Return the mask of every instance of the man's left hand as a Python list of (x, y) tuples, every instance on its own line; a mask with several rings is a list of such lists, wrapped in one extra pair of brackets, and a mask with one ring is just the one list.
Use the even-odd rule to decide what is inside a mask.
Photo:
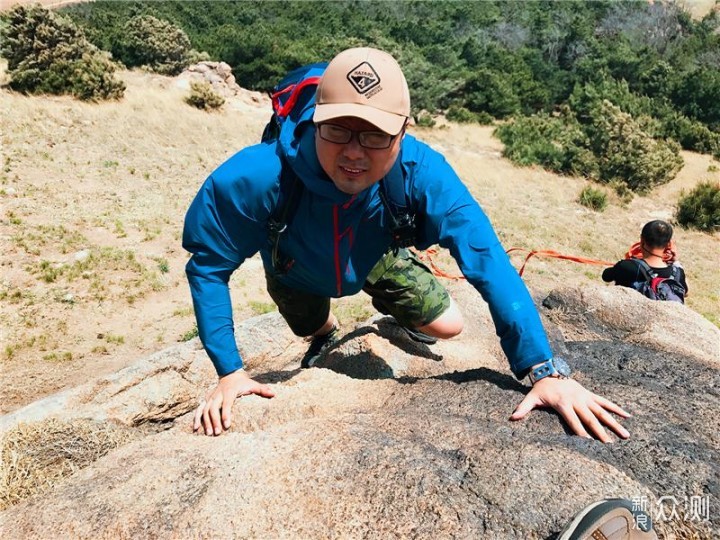
[(552, 407), (562, 416), (575, 434), (587, 438), (593, 438), (589, 435), (588, 430), (604, 443), (611, 442), (611, 438), (602, 425), (606, 426), (623, 439), (629, 438), (630, 434), (610, 413), (614, 413), (624, 418), (632, 416), (614, 403), (603, 397), (591, 392), (572, 379), (562, 379), (551, 377), (545, 377), (537, 382), (511, 415), (510, 420), (514, 421), (523, 419), (534, 409), (540, 407)]

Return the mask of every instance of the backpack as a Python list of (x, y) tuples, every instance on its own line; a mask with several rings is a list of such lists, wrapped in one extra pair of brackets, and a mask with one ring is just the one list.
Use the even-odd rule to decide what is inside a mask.
[[(273, 89), (270, 95), (273, 109), (272, 115), (265, 127), (261, 139), (261, 143), (272, 143), (278, 139), (283, 124), (288, 117), (297, 121), (297, 117), (315, 97), (317, 86), (328, 63), (323, 62), (302, 66), (288, 73)], [(389, 172), (380, 182), (379, 194), (382, 202), (388, 211), (388, 224), (392, 240), (392, 248), (396, 253), (398, 249), (409, 247), (415, 243), (416, 235), (415, 215), (407, 200), (404, 187), (404, 175), (399, 157)], [(276, 207), (268, 221), (268, 238), (271, 248), (273, 269), (279, 274), (287, 273), (295, 261), (282, 254), (279, 246), (281, 236), (291, 223), (304, 189), (304, 184), (296, 176), (292, 169), (281, 154), (280, 196)]]
[(671, 267), (671, 277), (667, 278), (659, 277), (655, 271), (642, 259), (635, 259), (634, 257), (633, 261), (638, 265), (644, 280), (633, 283), (633, 288), (652, 300), (671, 301), (684, 303), (684, 298), (686, 291), (680, 281), (680, 267), (674, 264)]

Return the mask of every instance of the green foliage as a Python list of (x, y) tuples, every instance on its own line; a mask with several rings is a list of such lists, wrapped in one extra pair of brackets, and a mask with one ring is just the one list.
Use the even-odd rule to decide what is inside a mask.
[(714, 69), (700, 68), (686, 72), (672, 92), (672, 100), (680, 110), (689, 116), (705, 123), (716, 131), (720, 131), (720, 66), (715, 65)]
[(446, 118), (451, 121), (461, 123), (471, 123), (475, 121), (475, 114), (470, 111), (464, 107), (458, 106), (451, 106), (448, 110), (446, 114)]
[(640, 193), (649, 192), (654, 186), (666, 183), (676, 176), (684, 163), (679, 154), (680, 147), (673, 141), (656, 140), (643, 130), (630, 114), (624, 113), (616, 106), (606, 100), (594, 112), (590, 133), (592, 150), (599, 160), (600, 180), (607, 182), (618, 180), (626, 183), (631, 190)]
[(495, 133), (505, 145), (503, 154), (517, 164), (526, 166), (534, 164), (538, 164), (554, 171), (561, 172), (564, 160), (565, 150), (561, 145), (555, 143), (562, 131), (562, 124), (560, 120), (542, 114), (529, 117), (520, 117), (516, 121), (502, 125), (496, 129)]
[(578, 203), (593, 210), (603, 212), (607, 205), (607, 196), (605, 192), (594, 188), (590, 186), (586, 186), (580, 193), (578, 199)]
[(199, 109), (206, 110), (211, 110), (219, 108), (225, 103), (225, 99), (220, 95), (215, 92), (209, 82), (203, 81), (191, 81), (190, 85), (191, 87), (190, 94), (184, 99), (187, 103)]
[(436, 122), (434, 118), (430, 114), (426, 112), (422, 112), (415, 118), (415, 122), (416, 126), (421, 127), (431, 128), (435, 126)]
[(459, 63), (456, 52), (437, 46), (423, 50), (416, 46), (409, 44), (399, 47), (396, 43), (389, 42), (373, 44), (374, 46), (382, 48), (393, 54), (403, 68), (411, 94), (411, 103), (412, 111), (427, 110), (433, 112), (444, 106), (448, 96), (453, 94), (462, 84), (462, 79), (458, 75)]
[(194, 325), (192, 329), (186, 332), (180, 336), (179, 341), (184, 342), (190, 341), (191, 340), (199, 336), (199, 331), (197, 325)]
[(495, 133), (505, 145), (503, 154), (516, 163), (523, 165), (537, 164), (556, 172), (598, 178), (598, 166), (597, 159), (588, 147), (590, 142), (578, 123), (571, 116), (555, 117), (541, 114), (528, 117), (521, 117), (513, 122), (505, 124), (496, 129)]
[(720, 159), (720, 133), (714, 132), (705, 125), (698, 121), (692, 120), (681, 114), (675, 113), (668, 118), (664, 128), (664, 132), (675, 140), (685, 149), (708, 154), (712, 154), (715, 158)]
[(491, 71), (487, 69), (481, 69), (469, 78), (463, 87), (461, 92), (465, 97), (465, 102), (468, 109), (475, 112), (484, 112), (501, 119), (521, 111), (521, 102), (511, 79), (508, 75)]
[(167, 260), (167, 259), (160, 257), (155, 259), (158, 264), (158, 268), (160, 272), (164, 274), (169, 272), (170, 270), (169, 264)]
[[(720, 17), (712, 14), (697, 22), (676, 2), (630, 2), (566, 0), (562, 2), (507, 0), (406, 1), (393, 3), (380, 0), (313, 2), (293, 0), (281, 2), (174, 2), (98, 0), (61, 9), (86, 28), (92, 42), (133, 66), (139, 60), (124, 58), (129, 20), (156, 20), (187, 33), (189, 41), (169, 39), (170, 44), (208, 52), (212, 58), (229, 63), (240, 86), (267, 92), (290, 70), (302, 64), (327, 60), (346, 47), (370, 45), (386, 50), (399, 60), (409, 84), (413, 116), (424, 110), (433, 113), (454, 106), (475, 113), (502, 119), (556, 111), (569, 105), (584, 137), (592, 127), (596, 111), (606, 99), (630, 116), (641, 131), (654, 139), (674, 138), (686, 149), (717, 154), (717, 137), (720, 133)], [(562, 147), (562, 167), (599, 174), (598, 164), (592, 165), (587, 143), (553, 140)], [(543, 153), (557, 154), (547, 147)]]
[(119, 48), (120, 52), (119, 57), (127, 66), (132, 67), (138, 66), (164, 75), (176, 75), (180, 73), (189, 65), (191, 45), (187, 34), (181, 29), (166, 20), (159, 19), (151, 15), (139, 15), (130, 19), (125, 23)]
[(634, 193), (628, 186), (626, 183), (620, 180), (613, 180), (608, 183), (608, 187), (614, 190), (620, 201), (624, 206), (631, 202), (634, 197)]
[(520, 165), (537, 164), (557, 172), (584, 176), (606, 183), (624, 183), (631, 191), (643, 193), (672, 179), (682, 167), (683, 161), (679, 154), (679, 146), (672, 141), (654, 140), (631, 115), (623, 112), (609, 101), (605, 100), (598, 105), (588, 109), (581, 123), (569, 108), (564, 109), (562, 116), (552, 117), (543, 114), (520, 118), (497, 129), (496, 133), (505, 145), (504, 155)]
[(211, 57), (208, 53), (203, 51), (201, 52), (191, 48), (187, 55), (187, 65), (192, 65), (200, 62), (207, 61), (212, 61)]
[(693, 190), (686, 194), (682, 191), (677, 207), (675, 216), (678, 223), (684, 227), (697, 229), (702, 231), (713, 232), (720, 230), (720, 183), (704, 182), (696, 186)]
[(123, 96), (125, 85), (114, 77), (115, 67), (108, 56), (87, 41), (82, 30), (78, 29), (71, 20), (57, 15), (39, 6), (26, 7), (17, 6), (3, 16), (3, 23), (0, 33), (2, 44), (0, 51), (8, 61), (8, 72), (11, 78), (10, 85), (13, 89), (27, 93), (69, 94), (85, 100), (118, 99)]
[(446, 114), (446, 118), (451, 121), (461, 123), (478, 123), (484, 125), (491, 125), (494, 119), (493, 116), (485, 112), (475, 113), (461, 106), (453, 105), (448, 108)]

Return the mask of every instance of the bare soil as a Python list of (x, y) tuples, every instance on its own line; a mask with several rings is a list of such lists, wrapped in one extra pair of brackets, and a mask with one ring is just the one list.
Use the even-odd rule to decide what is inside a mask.
[[(128, 88), (123, 101), (97, 104), (83, 103), (67, 97), (29, 97), (0, 89), (2, 164), (0, 182), (0, 413), (9, 412), (44, 396), (129, 365), (137, 359), (194, 335), (194, 315), (183, 269), (189, 255), (180, 246), (184, 213), (202, 182), (214, 168), (242, 147), (256, 142), (269, 115), (269, 103), (246, 94), (230, 99), (219, 113), (206, 113), (186, 105), (176, 79), (139, 72), (122, 72)], [(678, 194), (704, 180), (720, 181), (720, 164), (709, 156), (683, 152), (686, 165), (676, 179), (646, 197), (637, 197), (625, 207), (610, 193), (612, 203), (604, 213), (590, 211), (575, 202), (586, 180), (555, 175), (537, 168), (518, 168), (501, 156), (502, 144), (492, 136), (492, 127), (440, 125), (433, 129), (414, 128), (410, 131), (444, 153), (488, 213), (506, 247), (548, 249), (610, 261), (621, 258), (646, 221), (656, 218), (671, 218)], [(677, 229), (676, 239), (692, 291), (687, 304), (718, 325), (720, 310), (717, 270), (720, 236)], [(534, 257), (524, 275), (531, 290), (540, 296), (560, 284), (599, 284), (602, 267)], [(231, 279), (235, 314), (237, 321), (275, 308), (265, 290), (261, 263), (257, 257), (247, 262)], [(345, 324), (364, 319), (373, 312), (365, 296), (339, 300), (336, 311)], [(458, 272), (447, 253), (440, 253), (435, 260), (453, 274)], [(524, 255), (512, 257), (518, 268)]]

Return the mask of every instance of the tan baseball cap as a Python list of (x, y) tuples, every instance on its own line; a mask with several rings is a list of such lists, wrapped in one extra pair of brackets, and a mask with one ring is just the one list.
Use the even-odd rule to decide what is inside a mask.
[(369, 122), (388, 134), (395, 135), (399, 133), (410, 114), (410, 102), (409, 91), (406, 80), (399, 65), (393, 57), (387, 53), (373, 48), (352, 48), (339, 53), (329, 64), (318, 86), (316, 94), (316, 107), (313, 119), (317, 124), (340, 117), (357, 117)]

